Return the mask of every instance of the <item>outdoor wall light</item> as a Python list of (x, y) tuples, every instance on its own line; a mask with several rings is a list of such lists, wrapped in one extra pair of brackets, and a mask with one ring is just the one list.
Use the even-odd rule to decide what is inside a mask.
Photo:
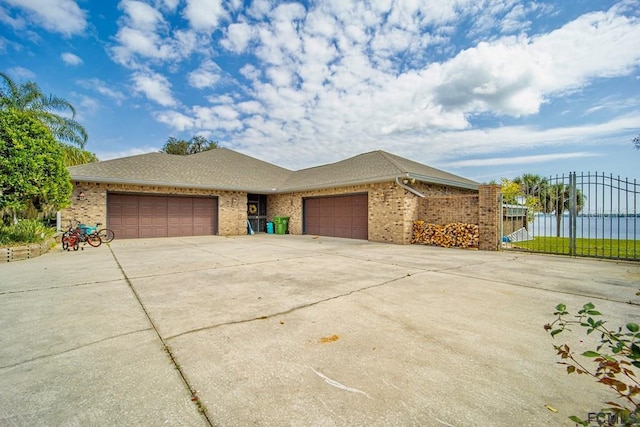
[(81, 190), (77, 197), (77, 200), (85, 200), (85, 196), (86, 198), (84, 191)]

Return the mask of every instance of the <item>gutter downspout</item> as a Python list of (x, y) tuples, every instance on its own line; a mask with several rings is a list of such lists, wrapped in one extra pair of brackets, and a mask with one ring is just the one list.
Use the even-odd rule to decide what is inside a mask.
[(422, 198), (426, 197), (426, 196), (413, 188), (405, 184), (400, 181), (400, 176), (396, 177), (395, 182), (400, 186), (406, 190), (412, 193), (417, 196)]

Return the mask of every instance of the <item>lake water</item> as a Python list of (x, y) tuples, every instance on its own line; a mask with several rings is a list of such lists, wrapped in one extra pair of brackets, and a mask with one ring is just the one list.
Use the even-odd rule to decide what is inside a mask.
[[(576, 219), (576, 237), (581, 238), (589, 238), (594, 239), (598, 238), (630, 240), (640, 240), (640, 217), (636, 216), (616, 217), (618, 216), (578, 216)], [(529, 225), (529, 232), (535, 236), (556, 236), (556, 219), (555, 215), (537, 215), (534, 220)], [(569, 237), (569, 217), (566, 215), (562, 217), (561, 237)]]

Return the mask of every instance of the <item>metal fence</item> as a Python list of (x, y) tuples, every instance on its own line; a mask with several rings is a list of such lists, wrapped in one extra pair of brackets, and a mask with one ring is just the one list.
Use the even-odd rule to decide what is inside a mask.
[(502, 235), (502, 249), (529, 251), (577, 256), (631, 260), (640, 260), (640, 186), (638, 182), (602, 173), (573, 173), (545, 178), (525, 176), (518, 180), (522, 194), (509, 200), (503, 198)]

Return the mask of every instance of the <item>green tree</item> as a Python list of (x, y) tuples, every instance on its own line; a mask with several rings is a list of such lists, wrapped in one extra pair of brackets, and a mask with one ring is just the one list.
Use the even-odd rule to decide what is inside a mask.
[(0, 212), (2, 216), (22, 214), (29, 211), (45, 214), (56, 211), (69, 205), (72, 188), (69, 174), (64, 164), (64, 156), (61, 145), (56, 141), (48, 128), (32, 115), (27, 112), (10, 110), (0, 112)]
[(513, 181), (506, 178), (501, 178), (501, 191), (503, 198), (503, 202), (507, 204), (525, 205), (527, 208), (527, 219), (529, 222), (533, 221), (535, 212), (540, 211), (540, 204), (538, 196), (534, 196), (535, 192), (525, 192), (519, 178), (514, 179)]
[(518, 198), (523, 196), (520, 185), (506, 178), (501, 178), (501, 193), (503, 197), (503, 202), (509, 204), (518, 204)]
[(218, 148), (218, 143), (214, 141), (208, 140), (202, 136), (194, 136), (188, 141), (171, 137), (166, 142), (161, 151), (168, 154), (185, 155), (195, 154), (201, 152), (213, 149)]
[(514, 178), (513, 182), (520, 185), (522, 191), (525, 196), (529, 196), (537, 198), (540, 198), (540, 196), (544, 191), (547, 186), (547, 180), (536, 174), (525, 173), (519, 177)]
[(64, 160), (65, 166), (72, 166), (89, 163), (100, 161), (95, 154), (77, 147), (66, 144), (61, 145), (63, 152), (64, 156)]
[[(17, 110), (27, 112), (47, 127), (58, 141), (62, 143), (69, 143), (84, 148), (88, 138), (85, 128), (75, 120), (76, 111), (72, 104), (65, 100), (53, 95), (46, 96), (35, 82), (28, 82), (21, 84), (17, 84), (7, 75), (0, 72), (0, 86), (0, 111)], [(57, 112), (70, 113), (71, 117), (57, 114)]]
[[(554, 184), (546, 186), (546, 187), (541, 195), (541, 206), (544, 213), (554, 213), (556, 217), (556, 236), (560, 238), (561, 232), (561, 225), (564, 212), (570, 209), (571, 199), (569, 186), (564, 184)], [(580, 190), (576, 189), (575, 199), (577, 211), (581, 211), (584, 205), (584, 196)]]

